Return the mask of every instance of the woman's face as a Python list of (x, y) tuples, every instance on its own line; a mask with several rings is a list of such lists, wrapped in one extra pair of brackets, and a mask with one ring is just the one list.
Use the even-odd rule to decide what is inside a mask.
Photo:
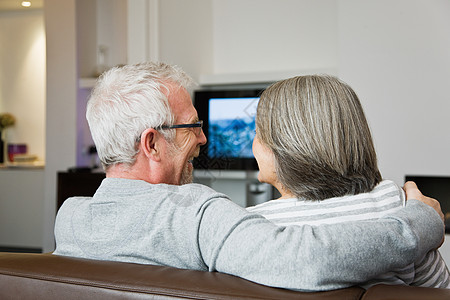
[(262, 144), (258, 137), (257, 133), (253, 141), (253, 153), (257, 161), (257, 162), (259, 168), (258, 181), (263, 182), (276, 186), (277, 180), (275, 169), (274, 160), (274, 156), (271, 150), (266, 146)]

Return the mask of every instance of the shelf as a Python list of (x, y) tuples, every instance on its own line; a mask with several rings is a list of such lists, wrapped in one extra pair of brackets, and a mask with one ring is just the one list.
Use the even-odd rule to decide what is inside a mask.
[(323, 69), (297, 70), (293, 70), (272, 72), (264, 72), (242, 73), (214, 74), (206, 74), (200, 75), (199, 80), (199, 84), (203, 86), (216, 85), (252, 84), (263, 83), (270, 83), (281, 80), (296, 76), (318, 74), (327, 74), (337, 76), (337, 69), (333, 68), (325, 68)]
[(202, 170), (196, 169), (198, 170), (194, 170), (194, 177), (200, 179), (228, 179), (237, 180), (235, 179), (242, 180), (253, 179), (257, 180), (258, 172), (259, 171), (251, 171), (229, 170)]
[[(337, 69), (333, 68), (326, 68), (322, 69), (298, 70), (271, 72), (238, 73), (218, 74), (204, 74), (199, 76), (199, 83), (201, 86), (222, 85), (230, 85), (253, 84), (270, 83), (292, 77), (296, 76), (316, 74), (327, 74), (337, 76)], [(79, 79), (79, 88), (94, 88), (97, 78), (93, 77), (85, 77)]]
[(98, 79), (94, 77), (90, 78), (90, 77), (88, 78), (80, 78), (79, 81), (78, 86), (79, 84), (79, 88), (85, 89), (89, 89), (94, 87), (97, 80)]
[(0, 164), (0, 170), (3, 169), (3, 170), (8, 169), (44, 169), (45, 165), (45, 162), (43, 161), (37, 161), (33, 162), (26, 162), (20, 163), (10, 162), (2, 164)]

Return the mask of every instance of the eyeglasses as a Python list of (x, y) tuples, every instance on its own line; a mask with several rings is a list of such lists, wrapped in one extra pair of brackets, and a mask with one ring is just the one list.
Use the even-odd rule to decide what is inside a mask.
[(201, 134), (203, 123), (203, 121), (199, 121), (191, 124), (185, 124), (167, 125), (162, 125), (156, 128), (158, 130), (172, 129), (185, 128), (193, 128), (194, 133), (198, 136)]

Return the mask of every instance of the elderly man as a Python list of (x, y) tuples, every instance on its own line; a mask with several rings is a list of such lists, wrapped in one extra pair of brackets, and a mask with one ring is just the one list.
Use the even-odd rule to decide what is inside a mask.
[[(435, 210), (417, 200), (410, 200), (406, 208), (377, 222), (371, 221), (317, 227), (307, 226), (278, 227), (257, 214), (252, 214), (230, 201), (227, 197), (205, 186), (192, 183), (192, 160), (198, 155), (200, 146), (207, 142), (202, 130), (202, 126), (187, 90), (192, 80), (179, 68), (161, 63), (146, 63), (111, 69), (100, 78), (88, 102), (87, 117), (92, 135), (107, 177), (102, 183), (93, 197), (77, 197), (68, 199), (59, 210), (55, 225), (56, 249), (53, 254), (99, 259), (162, 265), (192, 269), (224, 272), (271, 286), (304, 290), (325, 290), (345, 287), (366, 281), (376, 275), (406, 265), (439, 245), (443, 234), (443, 223)], [(420, 198), (436, 206), (436, 201), (422, 196), (417, 189), (412, 189)], [(378, 256), (393, 258), (384, 260), (371, 260)]]

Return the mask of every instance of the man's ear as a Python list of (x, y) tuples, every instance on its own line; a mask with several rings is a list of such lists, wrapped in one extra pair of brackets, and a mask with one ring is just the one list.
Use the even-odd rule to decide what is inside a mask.
[(144, 155), (150, 159), (156, 161), (160, 161), (161, 157), (161, 144), (164, 140), (161, 136), (158, 131), (152, 128), (147, 128), (141, 135), (141, 139), (140, 143), (141, 149)]

